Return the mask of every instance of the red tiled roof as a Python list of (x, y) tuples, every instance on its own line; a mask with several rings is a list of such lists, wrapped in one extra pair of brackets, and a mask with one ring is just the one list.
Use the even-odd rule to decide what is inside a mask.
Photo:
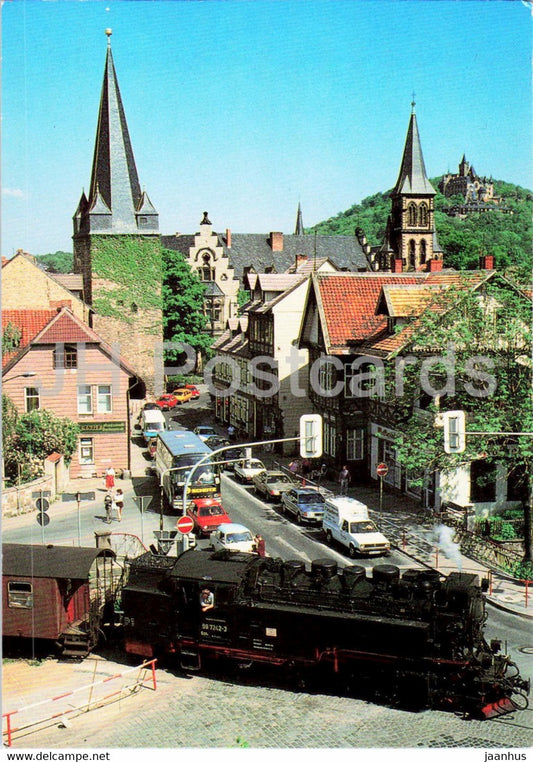
[(71, 312), (66, 311), (60, 313), (56, 320), (53, 321), (49, 327), (38, 336), (38, 343), (75, 342), (92, 342), (101, 343), (101, 338), (87, 326), (75, 319)]
[(40, 331), (58, 314), (57, 310), (45, 309), (37, 310), (2, 310), (2, 330), (3, 332), (10, 323), (21, 331), (21, 339), (18, 348), (12, 352), (2, 357), (2, 366), (5, 366), (18, 352), (29, 344)]
[(339, 347), (365, 340), (377, 335), (387, 327), (387, 317), (374, 314), (383, 285), (415, 284), (418, 279), (414, 276), (395, 274), (360, 274), (318, 275), (317, 280), (330, 346)]
[[(439, 271), (431, 273), (407, 273), (403, 274), (383, 273), (318, 273), (315, 279), (318, 290), (318, 298), (321, 305), (324, 323), (323, 327), (329, 351), (348, 349), (359, 343), (358, 350), (374, 348), (381, 353), (387, 353), (399, 348), (411, 335), (413, 327), (406, 326), (404, 331), (391, 335), (387, 330), (387, 317), (375, 313), (383, 286), (393, 286), (448, 287), (452, 285), (467, 287), (475, 287), (488, 277), (486, 272), (474, 271), (468, 273)], [(406, 293), (411, 291), (414, 296), (418, 290), (405, 289)], [(416, 314), (420, 312), (420, 304), (417, 304)]]

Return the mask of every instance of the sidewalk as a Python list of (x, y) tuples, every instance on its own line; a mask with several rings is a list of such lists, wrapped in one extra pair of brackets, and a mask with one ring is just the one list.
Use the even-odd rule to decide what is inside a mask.
[[(398, 550), (414, 560), (430, 568), (434, 568), (447, 575), (454, 570), (477, 574), (481, 578), (489, 578), (489, 588), (486, 599), (491, 605), (524, 618), (533, 619), (533, 582), (526, 594), (526, 584), (490, 568), (460, 552), (459, 545), (453, 542), (453, 531), (440, 533), (434, 517), (416, 501), (405, 495), (383, 491), (381, 511), (378, 486), (360, 485), (348, 488), (348, 495), (359, 500), (367, 505), (371, 517)], [(268, 468), (286, 467), (292, 458), (283, 458), (275, 454), (260, 451), (256, 454)], [(321, 481), (321, 486), (338, 495), (339, 484), (327, 479)]]

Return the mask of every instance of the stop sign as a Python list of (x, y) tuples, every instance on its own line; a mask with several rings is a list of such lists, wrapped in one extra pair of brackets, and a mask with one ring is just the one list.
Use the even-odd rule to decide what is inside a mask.
[(379, 463), (377, 466), (376, 470), (377, 474), (379, 477), (383, 477), (387, 475), (388, 471), (388, 466), (384, 463)]
[(194, 524), (193, 520), (187, 516), (183, 516), (178, 519), (176, 524), (176, 528), (179, 532), (183, 534), (187, 534), (193, 530)]

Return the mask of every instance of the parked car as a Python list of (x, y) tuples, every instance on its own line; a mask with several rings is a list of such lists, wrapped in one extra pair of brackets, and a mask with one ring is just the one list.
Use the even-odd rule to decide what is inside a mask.
[(219, 526), (216, 530), (211, 533), (210, 542), (211, 546), (216, 550), (226, 549), (233, 551), (249, 552), (250, 553), (255, 551), (255, 542), (253, 534), (248, 528), (243, 525), (234, 523), (229, 523)]
[(204, 440), (206, 445), (213, 450), (226, 446), (230, 445), (229, 440), (222, 436), (217, 435), (213, 435)]
[(258, 459), (252, 458), (250, 459), (246, 459), (235, 464), (234, 471), (235, 476), (240, 482), (247, 483), (251, 483), (254, 476), (262, 471), (266, 470), (265, 465)]
[(189, 401), (192, 397), (192, 393), (188, 389), (184, 388), (178, 388), (173, 390), (172, 394), (177, 398), (178, 404), (182, 404)]
[(267, 500), (279, 501), (283, 493), (295, 486), (297, 482), (286, 473), (280, 471), (260, 471), (253, 476), (252, 480), (255, 492)]
[(210, 426), (205, 425), (201, 425), (196, 427), (193, 431), (203, 441), (212, 436), (216, 436), (218, 435), (214, 428)]
[(281, 497), (281, 503), (283, 512), (292, 514), (295, 516), (298, 523), (308, 522), (317, 524), (322, 523), (324, 513), (325, 497), (320, 491), (312, 487), (295, 487), (283, 493)]
[(156, 401), (157, 406), (162, 410), (167, 410), (172, 409), (177, 406), (178, 402), (177, 398), (173, 395), (169, 393), (160, 396)]
[(193, 501), (188, 504), (187, 511), (187, 515), (193, 520), (194, 524), (193, 531), (199, 536), (208, 536), (222, 524), (227, 524), (231, 523), (231, 519), (222, 506), (218, 498), (200, 500), (200, 505)]
[(191, 384), (187, 384), (183, 387), (191, 392), (191, 395), (194, 400), (195, 399), (199, 397), (200, 393), (199, 389), (195, 385)]
[(221, 455), (221, 459), (227, 461), (224, 466), (225, 470), (234, 471), (236, 465), (239, 459), (241, 460), (245, 459), (245, 452), (244, 448), (233, 448), (228, 450), (227, 450)]

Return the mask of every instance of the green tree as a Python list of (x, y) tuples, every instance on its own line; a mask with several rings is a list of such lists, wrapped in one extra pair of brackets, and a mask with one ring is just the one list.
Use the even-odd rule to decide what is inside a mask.
[[(531, 302), (503, 278), (496, 276), (479, 290), (468, 288), (449, 288), (419, 319), (407, 346), (402, 351), (422, 358), (426, 356), (441, 357), (441, 361), (434, 364), (428, 376), (428, 383), (432, 390), (443, 390), (424, 413), (416, 413), (412, 402), (420, 396), (421, 367), (418, 363), (404, 368), (404, 395), (400, 398), (395, 397), (391, 378), (389, 382), (389, 401), (394, 407), (403, 432), (396, 441), (398, 459), (411, 473), (418, 474), (420, 486), (434, 471), (446, 472), (474, 461), (483, 460), (488, 466), (502, 464), (508, 477), (512, 478), (523, 502), (526, 528), (525, 543), (525, 561), (532, 561), (531, 534), (531, 516), (533, 496), (533, 436), (506, 436), (499, 432), (533, 433), (533, 415), (531, 351), (532, 347)], [(444, 454), (442, 428), (435, 427), (435, 413), (454, 409), (466, 411), (468, 432), (481, 432), (466, 438), (466, 451), (459, 455)]]
[[(165, 341), (178, 342), (189, 345), (198, 353), (204, 353), (208, 351), (212, 343), (212, 338), (207, 331), (208, 318), (204, 313), (204, 300), (205, 286), (194, 271), (190, 267), (182, 254), (177, 251), (163, 249), (163, 285), (162, 289), (164, 337)], [(178, 361), (182, 359), (180, 349), (167, 351), (166, 356), (169, 361)]]
[(79, 432), (79, 425), (67, 418), (60, 418), (48, 410), (40, 409), (23, 414), (17, 417), (9, 444), (4, 442), (4, 452), (6, 475), (11, 481), (27, 481), (42, 475), (43, 471), (43, 461), (55, 451), (65, 456), (66, 462), (70, 461), (76, 448)]
[(73, 252), (57, 251), (54, 253), (49, 253), (37, 257), (37, 261), (44, 269), (53, 274), (60, 273), (71, 273), (73, 270)]

